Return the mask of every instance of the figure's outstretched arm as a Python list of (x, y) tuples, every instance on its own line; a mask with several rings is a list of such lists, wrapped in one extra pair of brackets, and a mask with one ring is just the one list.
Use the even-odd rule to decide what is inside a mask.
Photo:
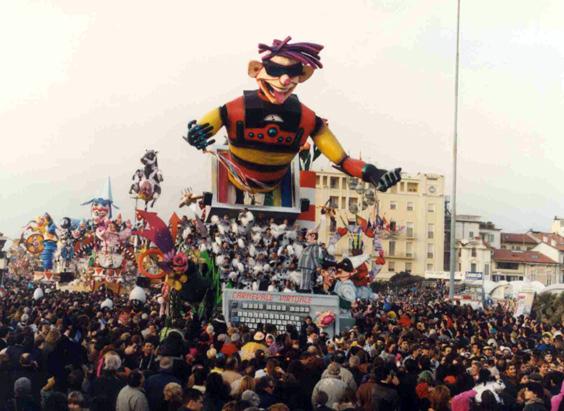
[(199, 120), (193, 120), (188, 123), (188, 129), (187, 136), (183, 137), (188, 143), (198, 149), (205, 150), (207, 146), (208, 146), (216, 142), (212, 138), (219, 130), (224, 125), (221, 116), (219, 107), (210, 111)]
[(373, 165), (360, 160), (350, 158), (343, 149), (336, 137), (326, 125), (323, 125), (317, 133), (313, 137), (314, 142), (320, 150), (330, 161), (334, 163), (336, 168), (348, 175), (359, 178), (373, 185), (380, 191), (384, 191), (398, 183), (401, 179), (401, 168), (397, 168), (389, 171), (377, 168)]

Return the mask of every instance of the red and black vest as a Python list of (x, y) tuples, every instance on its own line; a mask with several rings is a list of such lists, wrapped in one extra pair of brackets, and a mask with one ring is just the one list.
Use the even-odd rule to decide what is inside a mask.
[[(250, 186), (254, 188), (262, 188), (264, 192), (264, 186), (274, 189), (287, 172), (291, 161), (306, 142), (308, 137), (315, 134), (322, 126), (322, 120), (316, 116), (314, 112), (300, 102), (296, 95), (292, 95), (281, 105), (273, 104), (259, 96), (259, 90), (245, 91), (243, 96), (228, 103), (220, 108), (222, 120), (226, 127), (229, 141), (231, 159), (246, 177), (251, 177)], [(260, 157), (260, 152), (276, 154), (280, 154), (278, 164), (269, 164), (268, 157)], [(262, 185), (253, 183), (253, 180), (259, 181)]]

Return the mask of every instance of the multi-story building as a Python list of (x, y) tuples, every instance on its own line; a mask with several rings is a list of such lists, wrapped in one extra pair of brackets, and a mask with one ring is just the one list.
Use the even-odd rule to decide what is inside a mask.
[(550, 258), (558, 263), (558, 273), (556, 281), (564, 284), (564, 237), (556, 233), (551, 233), (529, 232), (528, 234), (538, 241), (537, 245), (532, 250), (540, 253)]
[[(403, 271), (422, 275), (426, 271), (443, 270), (444, 240), (444, 177), (436, 174), (424, 174), (410, 175), (403, 173), (401, 182), (384, 193), (376, 192), (376, 209), (379, 216), (389, 222), (390, 226), (399, 229), (397, 233), (381, 237), (385, 252), (386, 264), (382, 270), (381, 278)], [(350, 188), (350, 178), (338, 171), (316, 171), (316, 202), (317, 208), (316, 222), (320, 218), (321, 206), (329, 204), (336, 208), (338, 215), (337, 222), (340, 227), (350, 220), (354, 220), (356, 215), (350, 211), (358, 208), (358, 215), (364, 218), (373, 220), (373, 207), (364, 207), (367, 203), (367, 195)], [(347, 254), (347, 245), (343, 240), (335, 253), (338, 255)], [(321, 227), (320, 234), (321, 241), (327, 241), (328, 237), (327, 230)], [(371, 252), (371, 244), (366, 240), (366, 252)]]
[(500, 248), (505, 250), (520, 251), (529, 251), (536, 247), (538, 243), (538, 241), (528, 233), (521, 234), (519, 233), (501, 233), (501, 243)]
[(494, 249), (493, 256), (494, 266), (492, 270), (492, 281), (513, 281), (526, 279), (532, 281), (539, 281), (545, 285), (549, 285), (558, 282), (558, 263), (547, 256), (537, 251), (514, 251), (507, 249)]
[(457, 271), (465, 273), (482, 273), (488, 279), (491, 273), (491, 263), (492, 249), (486, 241), (480, 237), (475, 237), (474, 239), (457, 241)]
[(492, 222), (486, 222), (482, 221), (480, 216), (472, 215), (456, 215), (457, 263), (457, 270), (463, 272), (481, 273), (487, 277), (490, 276), (492, 263), (491, 258), (492, 250), (499, 247), (501, 243), (501, 229), (495, 227)]

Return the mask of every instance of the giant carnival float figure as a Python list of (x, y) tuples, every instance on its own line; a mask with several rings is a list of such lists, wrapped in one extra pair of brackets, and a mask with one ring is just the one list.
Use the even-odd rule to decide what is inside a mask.
[(324, 46), (311, 43), (290, 43), (291, 37), (286, 37), (283, 41), (274, 40), (271, 46), (259, 44), (258, 49), (262, 56), (260, 61), (250, 61), (248, 65), (248, 75), (256, 80), (259, 89), (251, 91), (245, 91), (243, 95), (211, 111), (197, 121), (189, 121), (186, 139), (189, 144), (203, 151), (216, 140), (212, 139), (224, 125), (227, 131), (228, 151), (222, 160), (228, 170), (229, 181), (236, 187), (236, 203), (243, 203), (244, 193), (271, 193), (278, 187), (289, 171), (291, 162), (311, 137), (316, 147), (341, 171), (371, 184), (382, 192), (401, 181), (401, 168), (387, 171), (348, 156), (326, 122), (307, 106), (300, 102), (294, 92), (297, 86), (310, 78), (316, 69), (322, 68), (319, 53)]
[(57, 232), (57, 228), (51, 216), (47, 212), (26, 225), (20, 239), (20, 243), (22, 243), (28, 252), (33, 255), (39, 256), (44, 273), (46, 279), (51, 279), (53, 267), (53, 262), (57, 246), (58, 239)]
[(119, 292), (123, 280), (122, 275), (127, 267), (127, 263), (134, 260), (133, 250), (128, 241), (131, 235), (132, 227), (129, 221), (123, 222), (120, 215), (112, 221), (113, 207), (118, 208), (113, 201), (110, 181), (108, 177), (107, 194), (94, 198), (82, 204), (91, 206), (91, 227), (94, 237), (91, 241), (93, 242), (92, 252), (89, 265), (91, 269), (93, 289), (104, 284), (114, 291)]
[(144, 167), (136, 170), (132, 178), (135, 182), (130, 186), (129, 194), (136, 194), (135, 198), (143, 200), (145, 203), (145, 210), (147, 210), (148, 206), (153, 207), (156, 201), (161, 196), (161, 188), (160, 183), (164, 181), (160, 170), (158, 166), (157, 156), (158, 152), (154, 150), (146, 150), (146, 152), (140, 160)]

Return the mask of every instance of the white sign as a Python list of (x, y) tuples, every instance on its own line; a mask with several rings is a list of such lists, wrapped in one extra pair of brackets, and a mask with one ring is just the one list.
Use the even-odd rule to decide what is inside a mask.
[(466, 272), (466, 280), (479, 280), (479, 281), (483, 280), (483, 273), (481, 272)]

